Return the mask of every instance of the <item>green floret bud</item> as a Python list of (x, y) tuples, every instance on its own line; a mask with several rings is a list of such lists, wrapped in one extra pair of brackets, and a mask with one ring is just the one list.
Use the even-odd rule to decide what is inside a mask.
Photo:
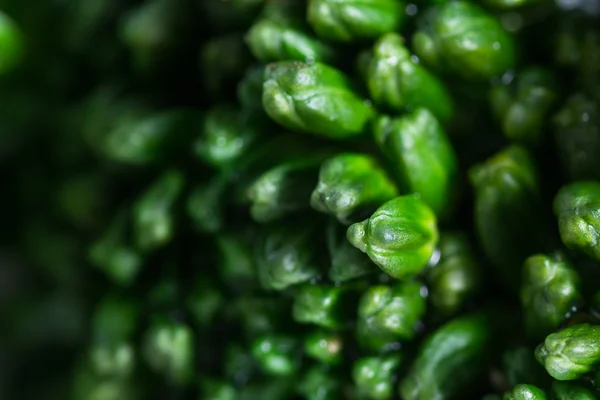
[(453, 101), (442, 82), (419, 63), (405, 46), (403, 37), (396, 33), (387, 33), (376, 41), (366, 69), (366, 79), (371, 99), (378, 105), (397, 112), (419, 108), (427, 109), (442, 121), (448, 121), (453, 115)]
[(298, 392), (307, 400), (334, 400), (338, 399), (341, 391), (341, 383), (333, 373), (324, 366), (312, 366), (305, 374), (302, 378), (298, 386)]
[(578, 274), (569, 263), (564, 256), (557, 254), (549, 256), (541, 255), (535, 255), (528, 258), (523, 267), (523, 282), (521, 290), (521, 303), (524, 309), (525, 327), (530, 334), (535, 337), (542, 337), (556, 330), (582, 302), (581, 287), (580, 279)]
[(424, 269), (433, 253), (438, 240), (437, 220), (432, 210), (421, 200), (414, 196), (410, 195), (398, 197), (385, 203), (373, 213), (371, 217), (362, 222), (353, 224), (348, 228), (347, 237), (351, 244), (368, 255), (370, 259), (389, 275), (397, 279), (405, 279), (418, 274)]
[(426, 300), (423, 294), (423, 286), (415, 281), (405, 283), (399, 283), (394, 286), (379, 285), (370, 288), (361, 296), (358, 308), (357, 334), (359, 343), (365, 347), (376, 351), (383, 350), (389, 343), (412, 340), (419, 331), (419, 324), (426, 310)]
[(600, 183), (595, 181), (584, 181), (573, 183), (562, 187), (554, 199), (554, 212), (558, 219), (558, 224), (561, 240), (569, 248), (585, 254), (597, 260), (600, 260), (600, 243), (598, 239), (600, 228)]
[(307, 20), (317, 34), (321, 37), (337, 41), (347, 42), (365, 38), (376, 38), (385, 33), (399, 29), (404, 20), (404, 2), (399, 0), (310, 0), (307, 12)]
[(544, 391), (532, 385), (526, 384), (519, 384), (509, 391), (504, 394), (503, 400), (547, 400), (548, 398), (544, 392)]
[(388, 400), (393, 398), (394, 388), (393, 376), (400, 365), (402, 357), (397, 354), (387, 355), (388, 356), (362, 358), (355, 362), (352, 369), (352, 375), (358, 395), (362, 398), (373, 400)]
[(378, 271), (378, 269), (365, 254), (351, 244), (346, 237), (346, 232), (347, 228), (339, 224), (335, 220), (331, 220), (327, 228), (327, 235), (326, 239), (330, 258), (330, 267), (328, 273), (329, 279), (334, 282), (343, 282), (355, 279)]
[(450, 215), (455, 207), (460, 184), (458, 172), (458, 160), (454, 150), (442, 126), (432, 113), (422, 107), (399, 117), (394, 118), (386, 116), (378, 117), (374, 125), (375, 138), (383, 153), (388, 157), (400, 182), (402, 188), (405, 192), (418, 194), (423, 201), (428, 204), (441, 220)]
[(362, 215), (365, 211), (371, 212), (385, 202), (397, 196), (398, 192), (393, 182), (375, 159), (370, 156), (356, 153), (344, 153), (327, 160), (322, 163), (319, 173), (319, 181), (311, 195), (310, 202), (313, 209), (335, 216), (342, 223), (347, 225), (353, 222), (356, 215)]
[(595, 391), (587, 387), (581, 382), (559, 381), (554, 381), (552, 385), (552, 400), (597, 400), (597, 390)]
[(265, 71), (262, 102), (266, 112), (274, 121), (291, 130), (313, 134), (333, 139), (342, 139), (359, 135), (363, 132), (374, 111), (368, 103), (355, 92), (347, 76), (333, 67), (317, 62), (311, 64), (298, 62), (283, 61), (269, 64)]
[(252, 345), (252, 355), (264, 373), (270, 376), (277, 377), (284, 377), (291, 376), (297, 373), (299, 368), (299, 361), (297, 352), (298, 348), (298, 344), (295, 338), (287, 336), (272, 334), (268, 334), (255, 340)]
[(306, 336), (304, 343), (304, 352), (309, 356), (324, 364), (331, 365), (338, 365), (341, 363), (343, 354), (343, 339), (339, 334), (323, 330), (315, 330)]
[(555, 379), (563, 381), (568, 380), (575, 380), (592, 371), (600, 364), (600, 326), (585, 324), (578, 324), (569, 327), (559, 332), (548, 335), (542, 344), (537, 347), (535, 353), (536, 358), (546, 369), (549, 374)]

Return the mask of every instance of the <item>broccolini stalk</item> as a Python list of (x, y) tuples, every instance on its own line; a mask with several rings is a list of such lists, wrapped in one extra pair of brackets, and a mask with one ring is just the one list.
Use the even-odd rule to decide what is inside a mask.
[(503, 400), (547, 400), (548, 398), (544, 391), (532, 385), (524, 384), (518, 384), (512, 389), (504, 394)]
[(328, 273), (329, 279), (334, 282), (344, 282), (358, 278), (378, 271), (377, 268), (365, 254), (351, 244), (346, 237), (346, 228), (335, 221), (331, 220), (327, 228), (327, 243), (330, 259), (330, 267)]
[(439, 245), (439, 260), (426, 271), (426, 278), (428, 286), (428, 299), (436, 312), (445, 317), (453, 316), (458, 312), (479, 292), (482, 281), (482, 272), (474, 255), (473, 250), (465, 234), (460, 232), (441, 233)]
[(171, 241), (174, 235), (175, 223), (174, 207), (183, 189), (184, 183), (184, 176), (179, 170), (167, 170), (137, 199), (133, 206), (133, 223), (136, 245), (141, 251), (146, 252), (159, 248)]
[(325, 62), (331, 61), (335, 54), (333, 48), (326, 43), (318, 39), (310, 32), (310, 28), (304, 24), (302, 19), (296, 17), (294, 10), (275, 2), (269, 2), (262, 16), (256, 20), (245, 36), (245, 40), (253, 54), (257, 59), (263, 62), (296, 60), (304, 62), (312, 62), (316, 61)]
[(486, 318), (480, 315), (469, 315), (454, 319), (434, 331), (420, 346), (418, 356), (400, 383), (399, 390), (403, 400), (450, 399), (460, 395), (463, 399), (479, 380), (484, 373), (490, 350), (492, 335), (491, 329)]
[(374, 111), (365, 99), (361, 98), (352, 87), (348, 77), (333, 67), (317, 62), (311, 64), (298, 62), (282, 61), (267, 65), (265, 73), (262, 102), (265, 111), (274, 121), (291, 130), (309, 133), (333, 139), (342, 139), (360, 135), (373, 115)]
[(557, 84), (556, 79), (550, 70), (537, 67), (529, 67), (519, 72), (510, 84), (502, 84), (494, 86), (490, 92), (490, 101), (492, 110), (497, 118), (501, 123), (503, 133), (509, 140), (528, 145), (537, 145), (542, 139), (542, 135), (549, 112), (557, 99)]
[(298, 345), (297, 341), (294, 337), (281, 335), (270, 333), (255, 340), (252, 345), (252, 355), (264, 373), (274, 377), (285, 377), (294, 375), (299, 371)]
[(559, 332), (548, 335), (542, 344), (537, 347), (535, 353), (536, 358), (546, 369), (549, 374), (554, 378), (561, 381), (570, 380), (574, 380), (594, 370), (600, 363), (600, 326), (585, 324), (577, 324), (569, 327)]
[(458, 174), (458, 160), (452, 146), (441, 125), (431, 112), (422, 107), (400, 117), (393, 118), (386, 116), (382, 116), (377, 119), (374, 125), (375, 140), (390, 160), (400, 181), (402, 187), (406, 192), (418, 194), (423, 201), (433, 210), (440, 219), (448, 217), (452, 212), (456, 203), (458, 191), (460, 184)]
[(348, 225), (356, 220), (356, 216), (373, 211), (382, 204), (398, 195), (397, 189), (385, 171), (374, 158), (367, 155), (352, 153), (344, 153), (324, 161), (320, 167), (318, 183), (311, 195), (310, 204), (316, 210), (333, 215), (342, 223)]
[(561, 165), (563, 174), (571, 180), (600, 179), (600, 132), (599, 127), (600, 119), (598, 109), (598, 101), (579, 92), (569, 97), (563, 107), (554, 117), (554, 135), (557, 151)]
[(426, 300), (422, 294), (423, 286), (415, 281), (406, 283), (399, 283), (393, 286), (374, 286), (368, 289), (361, 297), (358, 309), (358, 318), (356, 332), (358, 341), (363, 347), (376, 351), (380, 351), (393, 342), (412, 340), (419, 331), (419, 323), (426, 311)]
[(598, 214), (600, 210), (600, 183), (595, 181), (582, 181), (567, 185), (560, 189), (554, 200), (554, 211), (558, 219), (558, 225), (562, 242), (569, 248), (580, 252), (600, 261), (600, 245), (597, 239), (600, 221)]
[(17, 67), (23, 57), (25, 44), (22, 35), (21, 30), (13, 20), (6, 14), (0, 10), (0, 76), (6, 74)]
[(404, 20), (404, 2), (399, 0), (310, 0), (308, 5), (307, 20), (318, 35), (324, 38), (344, 42), (354, 41), (363, 38), (374, 38), (391, 31), (395, 31), (399, 29)]
[(425, 108), (442, 121), (448, 121), (453, 115), (453, 101), (442, 82), (420, 64), (404, 45), (404, 40), (398, 33), (387, 33), (379, 38), (375, 44), (366, 66), (366, 79), (371, 99), (378, 105), (390, 110), (398, 112), (418, 108)]
[(338, 365), (342, 362), (343, 340), (341, 335), (320, 329), (313, 331), (306, 336), (304, 343), (304, 353), (308, 356), (313, 358), (326, 365)]
[(475, 193), (475, 205), (474, 210), (475, 230), (483, 250), (492, 265), (497, 276), (506, 287), (516, 292), (520, 286), (520, 270), (525, 259), (532, 254), (542, 251), (552, 246), (552, 238), (543, 213), (537, 172), (532, 158), (524, 148), (517, 146), (511, 146), (494, 155), (484, 163), (473, 166), (468, 174)]
[(515, 45), (512, 38), (503, 28), (499, 21), (477, 5), (463, 1), (445, 3), (429, 9), (421, 21), (421, 28), (413, 35), (412, 42), (417, 56), (422, 59), (425, 64), (439, 70), (447, 70), (465, 79), (472, 80), (486, 80), (503, 74), (513, 67), (515, 63)]
[(535, 255), (528, 258), (523, 267), (523, 281), (521, 289), (521, 302), (524, 312), (525, 326), (530, 335), (537, 338), (542, 338), (557, 329), (582, 302), (581, 287), (579, 275), (571, 266), (564, 256), (557, 254), (548, 256), (544, 255)]
[(372, 214), (370, 218), (362, 222), (353, 224), (348, 228), (347, 235), (349, 242), (363, 252), (386, 273), (397, 279), (404, 279), (419, 274), (425, 267), (433, 253), (438, 240), (438, 232), (436, 224), (436, 218), (432, 210), (418, 197), (410, 195), (398, 197), (385, 203)]
[(360, 359), (354, 363), (352, 373), (354, 383), (355, 383), (357, 394), (362, 398), (373, 400), (388, 400), (393, 398), (394, 388), (393, 375), (400, 365), (402, 357), (397, 354), (385, 355), (387, 356), (369, 357)]

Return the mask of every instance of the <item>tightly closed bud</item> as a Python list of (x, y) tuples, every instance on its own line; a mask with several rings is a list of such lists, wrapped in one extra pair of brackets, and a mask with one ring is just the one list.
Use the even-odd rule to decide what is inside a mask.
[(544, 392), (544, 391), (540, 389), (535, 386), (527, 384), (518, 384), (512, 389), (504, 394), (503, 400), (547, 400), (548, 398)]
[(469, 172), (469, 177), (475, 193), (475, 205), (474, 210), (475, 230), (483, 250), (498, 277), (505, 286), (515, 292), (520, 288), (521, 266), (527, 257), (551, 247), (553, 238), (549, 237), (551, 231), (547, 226), (548, 222), (544, 217), (537, 172), (531, 157), (523, 147), (511, 146), (493, 156), (486, 161), (471, 168)]
[(298, 346), (296, 340), (292, 337), (272, 334), (268, 334), (255, 340), (252, 346), (252, 354), (255, 360), (257, 361), (264, 373), (274, 377), (284, 377), (293, 375), (299, 370), (299, 361), (297, 352)]
[(575, 380), (593, 370), (600, 364), (600, 326), (596, 326), (588, 324), (578, 324), (569, 327), (559, 332), (548, 335), (542, 344), (537, 347), (535, 353), (536, 359), (545, 367), (547, 371), (554, 379), (561, 380)]
[(490, 93), (490, 101), (492, 110), (497, 118), (501, 123), (503, 133), (509, 140), (527, 145), (537, 145), (542, 139), (542, 135), (549, 112), (557, 99), (557, 82), (551, 71), (541, 68), (532, 67), (521, 70), (509, 84), (501, 84), (493, 87)]
[(418, 62), (405, 46), (403, 38), (398, 33), (387, 33), (379, 39), (375, 44), (366, 69), (366, 79), (371, 99), (378, 105), (397, 112), (419, 108), (425, 108), (442, 121), (447, 121), (453, 116), (453, 102), (443, 83)]
[(350, 243), (363, 252), (386, 273), (397, 279), (404, 279), (418, 274), (423, 270), (433, 253), (438, 240), (438, 232), (436, 224), (436, 218), (432, 210), (420, 199), (412, 196), (401, 196), (387, 202), (375, 211), (370, 218), (362, 222), (353, 224), (348, 228), (347, 237)]
[(146, 334), (144, 345), (144, 356), (146, 361), (152, 370), (164, 376), (167, 380), (176, 385), (184, 385), (188, 383), (193, 376), (194, 370), (193, 359), (194, 361), (194, 338), (193, 331), (187, 326), (181, 323), (167, 322), (161, 322), (153, 324)]
[(468, 80), (484, 80), (501, 75), (514, 66), (516, 56), (513, 38), (505, 31), (498, 20), (475, 4), (461, 1), (444, 3), (436, 8), (431, 8), (423, 21), (422, 28), (414, 34), (412, 41), (416, 53), (426, 64), (438, 69), (447, 69)]
[(352, 293), (349, 292), (348, 285), (344, 286), (314, 285), (305, 285), (299, 289), (295, 296), (292, 312), (294, 320), (299, 323), (308, 323), (331, 329), (338, 329), (343, 327), (348, 321), (349, 316), (347, 311), (348, 307), (351, 302)]
[(342, 224), (349, 224), (356, 221), (355, 217), (362, 214), (366, 211), (370, 213), (382, 204), (398, 195), (396, 187), (385, 171), (374, 158), (367, 155), (352, 153), (344, 153), (327, 160), (322, 163), (319, 174), (319, 181), (310, 198), (310, 203), (313, 209), (335, 216)]
[(452, 213), (457, 199), (458, 189), (460, 185), (458, 171), (458, 161), (454, 150), (439, 121), (427, 109), (421, 108), (401, 116), (394, 118), (386, 116), (381, 116), (376, 120), (374, 128), (377, 143), (390, 160), (400, 181), (402, 188), (406, 192), (419, 194), (420, 198), (433, 210), (440, 219), (448, 216)]
[(374, 111), (365, 99), (361, 98), (353, 89), (348, 77), (338, 70), (324, 64), (317, 62), (311, 64), (283, 61), (268, 65), (266, 69), (262, 100), (265, 111), (274, 121), (289, 129), (318, 135), (333, 139), (342, 139), (359, 135), (363, 132), (367, 123), (373, 115)]
[(400, 383), (399, 390), (402, 398), (406, 400), (437, 399), (449, 399), (454, 398), (460, 393), (468, 392), (469, 387), (477, 383), (486, 370), (486, 365), (491, 344), (491, 329), (486, 319), (478, 315), (472, 315), (454, 319), (434, 331), (421, 345), (416, 359), (407, 373)]
[(259, 280), (265, 289), (282, 290), (290, 286), (309, 281), (318, 275), (314, 251), (313, 230), (305, 227), (301, 228), (290, 226), (285, 228), (279, 227), (268, 229), (259, 240), (257, 246), (255, 254), (255, 263), (258, 269)]
[(553, 118), (555, 143), (562, 169), (567, 177), (572, 180), (600, 179), (600, 121), (599, 102), (580, 93), (567, 98), (566, 104)]
[(384, 356), (363, 358), (354, 363), (352, 373), (353, 380), (356, 386), (357, 392), (361, 398), (376, 400), (388, 400), (393, 398), (394, 390), (394, 386), (393, 375), (401, 364), (401, 356), (397, 354)]
[(417, 333), (420, 321), (426, 311), (426, 300), (422, 294), (423, 287), (419, 283), (413, 282), (399, 283), (394, 286), (375, 286), (368, 289), (361, 297), (358, 309), (357, 334), (359, 342), (365, 347), (378, 351), (383, 349), (386, 345), (394, 342), (412, 340)]
[(176, 170), (169, 170), (161, 175), (141, 196), (133, 205), (133, 220), (136, 243), (139, 249), (145, 252), (153, 250), (163, 246), (172, 240), (174, 234), (175, 224), (174, 206), (183, 190), (184, 183), (184, 177), (182, 173)]
[(598, 233), (600, 229), (600, 183), (595, 181), (583, 181), (567, 185), (560, 189), (554, 200), (554, 211), (558, 219), (558, 225), (561, 238), (563, 243), (569, 248), (585, 254), (597, 260), (600, 260), (600, 244), (597, 239)]
[(385, 33), (399, 29), (404, 20), (404, 2), (400, 0), (309, 0), (307, 15), (308, 21), (317, 34), (321, 37), (332, 40), (348, 42), (363, 38), (376, 38)]
[(304, 344), (304, 352), (309, 356), (324, 364), (331, 365), (339, 365), (342, 360), (343, 343), (342, 338), (339, 334), (322, 330), (315, 330), (306, 337)]
[(462, 309), (477, 293), (482, 280), (482, 273), (466, 235), (462, 233), (442, 233), (440, 237), (439, 250), (439, 261), (428, 269), (426, 277), (428, 285), (429, 300), (436, 311), (446, 317), (452, 316)]
[(524, 310), (525, 326), (528, 332), (534, 337), (541, 338), (556, 330), (582, 302), (580, 277), (577, 272), (571, 266), (564, 256), (556, 254), (548, 256), (544, 255), (535, 255), (528, 258), (523, 267), (523, 282), (521, 290), (521, 303)]

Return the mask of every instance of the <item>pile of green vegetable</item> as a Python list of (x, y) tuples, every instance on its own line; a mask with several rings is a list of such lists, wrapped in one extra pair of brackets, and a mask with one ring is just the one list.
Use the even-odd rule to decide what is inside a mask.
[(35, 6), (23, 0), (0, 0), (0, 174), (3, 183), (0, 275), (0, 399), (134, 400), (139, 399), (271, 400), (600, 399), (600, 3), (596, 1), (507, 0), (459, 1), (429, 0), (217, 0), (38, 0)]

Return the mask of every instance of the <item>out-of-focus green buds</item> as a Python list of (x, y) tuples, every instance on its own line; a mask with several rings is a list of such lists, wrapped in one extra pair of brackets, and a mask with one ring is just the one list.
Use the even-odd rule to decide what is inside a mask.
[(221, 175), (216, 175), (207, 182), (196, 186), (189, 195), (186, 202), (186, 210), (188, 215), (193, 221), (195, 226), (200, 232), (213, 233), (220, 231), (223, 225), (224, 214), (225, 203), (225, 194), (227, 187), (227, 181), (225, 177)]
[(469, 388), (480, 379), (481, 375), (485, 373), (491, 342), (491, 329), (486, 318), (479, 315), (471, 315), (454, 319), (434, 331), (420, 346), (418, 355), (408, 372), (400, 383), (399, 390), (401, 397), (406, 400), (447, 399), (453, 398), (460, 393), (462, 397), (469, 392)]
[(475, 205), (474, 210), (475, 230), (483, 250), (498, 276), (503, 284), (514, 291), (520, 289), (521, 267), (526, 258), (551, 246), (551, 242), (542, 210), (537, 173), (533, 159), (523, 147), (513, 145), (499, 152), (486, 161), (471, 168), (469, 172), (469, 177), (475, 193)]
[(278, 335), (271, 333), (256, 339), (252, 345), (252, 354), (255, 360), (257, 361), (264, 373), (274, 377), (282, 377), (291, 376), (298, 372), (299, 366), (299, 360), (297, 352), (298, 348), (298, 344), (293, 337)]
[(397, 354), (386, 355), (386, 356), (362, 358), (355, 362), (352, 369), (352, 375), (358, 396), (361, 398), (372, 400), (388, 400), (393, 398), (394, 390), (394, 386), (393, 375), (396, 369), (400, 366), (401, 356)]
[(112, 281), (121, 286), (127, 286), (131, 284), (139, 272), (143, 262), (142, 255), (129, 243), (128, 232), (128, 223), (129, 221), (127, 213), (123, 213), (117, 215), (109, 224), (108, 230), (99, 237), (96, 241), (92, 243), (88, 251), (88, 256), (92, 264), (107, 274)]
[(304, 342), (304, 353), (322, 363), (329, 365), (337, 365), (341, 363), (342, 359), (343, 343), (342, 338), (339, 334), (323, 330), (314, 330), (306, 338)]
[(254, 297), (244, 296), (239, 298), (234, 304), (235, 312), (241, 320), (244, 333), (247, 338), (253, 339), (259, 336), (278, 331), (287, 325), (291, 323), (289, 302), (280, 298), (272, 297)]
[(214, 106), (207, 114), (203, 123), (201, 135), (194, 143), (194, 153), (204, 162), (214, 167), (221, 168), (229, 166), (249, 150), (250, 146), (254, 144), (259, 135), (255, 124), (251, 124), (247, 115), (240, 110), (230, 106)]
[(348, 297), (352, 297), (352, 293), (348, 289), (348, 285), (342, 286), (322, 285), (305, 285), (300, 288), (296, 294), (293, 306), (292, 313), (294, 320), (299, 323), (308, 323), (331, 329), (338, 329), (344, 327), (348, 322), (348, 306), (351, 301)]
[(439, 218), (444, 218), (451, 214), (457, 199), (458, 189), (460, 185), (458, 173), (458, 161), (453, 148), (441, 125), (431, 112), (422, 107), (400, 117), (381, 116), (375, 121), (374, 131), (377, 142), (384, 153), (390, 160), (400, 181), (403, 191), (411, 193), (417, 193), (424, 202), (429, 205)]
[(137, 304), (129, 299), (124, 298), (112, 295), (107, 295), (101, 299), (97, 306), (92, 317), (92, 340), (96, 343), (114, 343), (131, 338), (136, 328), (139, 317), (139, 308)]
[(309, 281), (318, 275), (318, 271), (314, 251), (313, 228), (290, 226), (284, 227), (276, 227), (267, 229), (258, 242), (255, 254), (255, 263), (258, 269), (259, 280), (265, 289), (282, 290), (290, 286)]
[(342, 223), (347, 225), (355, 221), (356, 216), (361, 216), (366, 212), (371, 212), (385, 202), (397, 196), (398, 192), (393, 182), (375, 159), (370, 156), (356, 153), (343, 153), (327, 160), (322, 163), (319, 173), (319, 181), (310, 198), (310, 203), (313, 209), (335, 216)]
[(263, 112), (263, 108), (261, 102), (256, 99), (262, 99), (263, 86), (265, 71), (265, 65), (259, 64), (246, 69), (245, 74), (238, 82), (236, 92), (238, 101), (244, 110), (250, 110), (254, 112), (258, 111)]
[(335, 400), (339, 398), (341, 390), (341, 383), (325, 366), (312, 366), (305, 374), (302, 378), (298, 386), (298, 392), (307, 400)]
[(598, 400), (597, 391), (594, 392), (585, 386), (581, 383), (577, 382), (559, 381), (554, 381), (552, 385), (552, 400)]
[(173, 322), (155, 322), (146, 333), (144, 341), (143, 355), (148, 365), (156, 372), (164, 376), (167, 380), (176, 385), (184, 385), (188, 383), (193, 376), (194, 370), (194, 349), (195, 345), (193, 332), (189, 327), (181, 323)]
[(251, 56), (243, 40), (243, 34), (236, 32), (213, 38), (207, 41), (200, 50), (198, 63), (200, 71), (200, 78), (207, 95), (212, 99), (220, 99), (224, 97), (225, 93), (234, 89), (237, 82), (243, 75), (245, 68), (251, 63)]
[(575, 94), (568, 98), (564, 106), (553, 118), (556, 147), (562, 169), (568, 178), (572, 180), (600, 179), (600, 129), (598, 128), (600, 121), (599, 103), (582, 94)]
[(496, 118), (500, 121), (503, 133), (509, 140), (529, 145), (539, 144), (548, 115), (558, 96), (556, 79), (550, 70), (536, 67), (530, 67), (520, 71), (510, 83), (495, 85), (490, 92), (490, 104)]
[(251, 23), (254, 18), (258, 15), (263, 5), (266, 1), (264, 0), (230, 0), (226, 1), (220, 0), (202, 0), (197, 3), (201, 6), (200, 12), (205, 16), (205, 20), (213, 30), (227, 32), (239, 28), (244, 28)]
[(346, 228), (332, 219), (327, 228), (327, 245), (330, 257), (330, 267), (328, 273), (329, 279), (334, 282), (344, 282), (379, 271), (376, 267), (365, 254), (351, 244), (346, 237)]
[(158, 177), (133, 205), (133, 221), (136, 245), (142, 251), (147, 252), (163, 246), (170, 241), (173, 237), (175, 225), (174, 206), (178, 199), (184, 187), (184, 176), (180, 171), (174, 170), (169, 170)]
[(523, 267), (523, 281), (521, 289), (521, 303), (523, 307), (526, 329), (533, 337), (542, 338), (557, 329), (582, 302), (580, 277), (564, 256), (559, 254), (551, 255), (535, 255), (528, 258)]
[(503, 28), (498, 20), (475, 4), (463, 1), (445, 3), (430, 9), (422, 22), (422, 27), (413, 35), (412, 42), (416, 53), (425, 63), (439, 70), (449, 70), (465, 79), (472, 80), (484, 80), (501, 75), (514, 66), (516, 57), (513, 39)]
[(482, 3), (487, 6), (502, 10), (516, 10), (530, 6), (547, 2), (547, 0), (486, 0)]
[(203, 378), (200, 384), (200, 390), (201, 396), (197, 399), (220, 400), (237, 400), (236, 392), (236, 388), (232, 385), (226, 382), (221, 381), (208, 378)]
[(261, 223), (271, 222), (293, 213), (309, 207), (311, 193), (317, 182), (319, 168), (326, 155), (322, 154), (306, 155), (299, 159), (282, 163), (268, 170), (259, 176), (248, 189), (248, 196), (251, 202), (250, 213), (254, 220)]
[(554, 200), (554, 212), (558, 219), (558, 225), (561, 238), (563, 243), (569, 248), (585, 254), (597, 260), (600, 260), (600, 244), (597, 239), (598, 233), (600, 229), (600, 183), (595, 181), (583, 181), (570, 184), (561, 188)]
[(353, 224), (348, 228), (347, 237), (350, 243), (363, 252), (386, 273), (397, 279), (404, 279), (419, 274), (425, 267), (433, 253), (438, 240), (437, 220), (432, 210), (421, 200), (417, 197), (410, 195), (398, 197), (385, 203), (373, 213), (371, 217), (362, 222)]
[(504, 394), (503, 400), (547, 400), (548, 398), (544, 392), (544, 391), (540, 389), (535, 386), (527, 384), (518, 384), (512, 389)]
[(548, 335), (542, 344), (537, 347), (535, 353), (536, 358), (546, 369), (549, 374), (554, 378), (558, 380), (574, 380), (586, 374), (591, 371), (600, 364), (600, 326), (585, 324), (577, 324), (569, 327), (559, 332)]
[(358, 308), (357, 334), (359, 343), (366, 348), (378, 351), (382, 350), (389, 344), (394, 342), (411, 340), (415, 337), (419, 329), (419, 323), (426, 311), (426, 300), (422, 292), (424, 287), (415, 281), (388, 286), (381, 285), (371, 287), (362, 295)]
[(221, 234), (216, 239), (219, 267), (219, 274), (223, 282), (229, 286), (240, 289), (253, 286), (256, 278), (255, 265), (254, 267), (253, 255), (250, 243), (250, 238), (241, 235), (231, 234)]
[(134, 370), (136, 362), (135, 357), (135, 350), (131, 343), (127, 342), (119, 342), (121, 343), (92, 346), (89, 356), (89, 360), (92, 372), (98, 376), (107, 379), (125, 379), (130, 377)]
[(208, 326), (214, 319), (225, 301), (223, 293), (203, 277), (198, 279), (192, 290), (188, 295), (186, 299), (186, 305), (195, 323), (200, 327)]
[(132, 10), (122, 18), (119, 34), (122, 42), (129, 48), (134, 66), (142, 71), (152, 71), (161, 67), (181, 49), (177, 48), (183, 43), (190, 27), (189, 10), (185, 2), (174, 0), (151, 0), (140, 5)]
[(426, 278), (428, 285), (428, 298), (434, 308), (441, 316), (448, 317), (454, 315), (462, 309), (468, 301), (472, 299), (478, 292), (482, 279), (482, 273), (465, 233), (455, 232), (441, 234), (439, 245), (439, 260), (426, 271)]
[(398, 30), (404, 20), (404, 11), (405, 5), (403, 1), (399, 0), (310, 0), (308, 5), (307, 18), (308, 22), (319, 36), (328, 39), (347, 42), (365, 38), (376, 38), (385, 33)]
[[(301, 19), (297, 18), (288, 11), (280, 7), (269, 4), (264, 16), (254, 23), (246, 35), (245, 40), (254, 56), (259, 60), (263, 62), (294, 60), (305, 62), (312, 62), (316, 61), (325, 62), (332, 60), (334, 55), (333, 48), (327, 44), (313, 36), (308, 27), (303, 24)], [(278, 9), (270, 12), (274, 8)]]
[(8, 15), (1, 11), (0, 12), (0, 76), (9, 72), (15, 68), (20, 62), (23, 56), (25, 44), (20, 29)]
[(366, 79), (371, 99), (378, 105), (393, 111), (400, 112), (408, 109), (423, 108), (427, 109), (441, 121), (448, 121), (453, 115), (453, 102), (445, 87), (439, 79), (422, 66), (404, 45), (404, 40), (398, 33), (387, 33), (376, 41), (366, 69)]
[(373, 115), (374, 111), (368, 102), (357, 94), (352, 87), (348, 77), (333, 67), (317, 62), (311, 64), (299, 62), (283, 61), (270, 64), (266, 67), (262, 101), (265, 111), (274, 121), (291, 130), (315, 134), (333, 139), (342, 139), (359, 135), (363, 132), (367, 123)]
[(551, 379), (535, 358), (533, 349), (523, 346), (509, 349), (505, 351), (502, 357), (502, 363), (504, 375), (508, 386), (513, 387), (521, 383), (533, 385), (544, 388), (548, 387)]

